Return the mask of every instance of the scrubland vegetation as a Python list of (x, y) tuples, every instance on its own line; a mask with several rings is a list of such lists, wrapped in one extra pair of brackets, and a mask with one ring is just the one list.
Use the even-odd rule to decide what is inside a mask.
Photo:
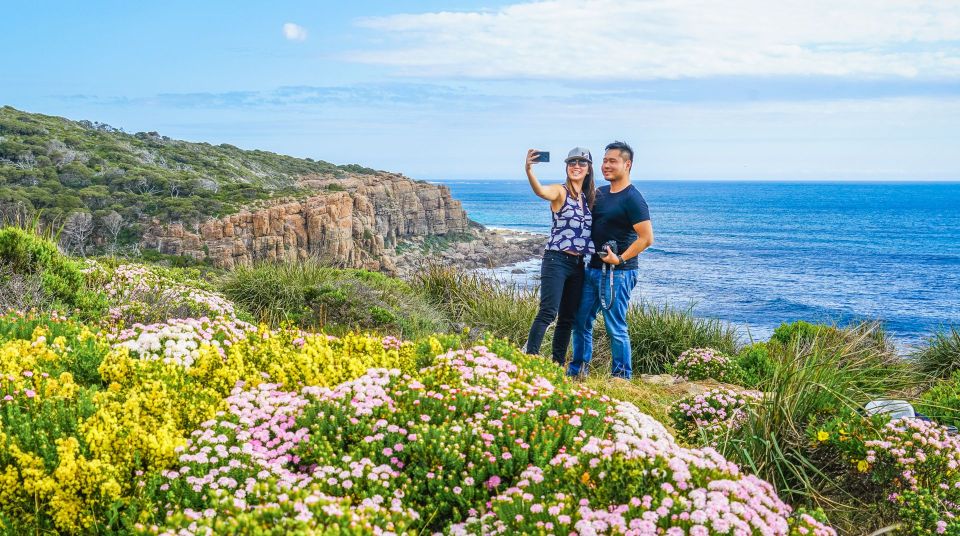
[[(557, 365), (518, 350), (536, 312), (535, 292), (443, 267), (426, 267), (410, 282), (356, 270), (338, 270), (313, 261), (296, 265), (262, 265), (229, 272), (160, 266), (111, 257), (80, 260), (58, 251), (52, 235), (18, 227), (0, 228), (0, 494), (0, 531), (11, 534), (279, 534), (434, 533), (465, 534), (869, 534), (877, 530), (906, 535), (960, 534), (960, 442), (948, 426), (960, 424), (960, 346), (955, 328), (935, 334), (907, 360), (895, 354), (880, 325), (784, 324), (766, 341), (744, 341), (723, 321), (695, 318), (688, 310), (637, 304), (628, 315), (637, 380), (610, 380), (602, 328), (597, 330), (597, 359), (586, 381), (571, 382)], [(927, 418), (895, 419), (863, 412), (866, 402), (884, 398), (909, 400)], [(677, 382), (649, 383), (639, 375), (673, 375)]]

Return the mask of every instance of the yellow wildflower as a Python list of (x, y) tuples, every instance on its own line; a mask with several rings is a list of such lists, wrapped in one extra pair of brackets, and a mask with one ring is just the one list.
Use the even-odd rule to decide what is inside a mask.
[(865, 460), (860, 460), (857, 464), (857, 470), (862, 473), (866, 472), (869, 468), (869, 463)]
[(829, 432), (823, 430), (819, 430), (817, 434), (817, 439), (822, 442), (828, 440), (830, 436)]

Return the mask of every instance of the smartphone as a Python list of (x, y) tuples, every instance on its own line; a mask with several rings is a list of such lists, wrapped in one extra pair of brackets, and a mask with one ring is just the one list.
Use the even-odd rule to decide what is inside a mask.
[(534, 160), (536, 162), (541, 162), (541, 163), (550, 161), (550, 153), (547, 151), (541, 151), (537, 153), (537, 155)]

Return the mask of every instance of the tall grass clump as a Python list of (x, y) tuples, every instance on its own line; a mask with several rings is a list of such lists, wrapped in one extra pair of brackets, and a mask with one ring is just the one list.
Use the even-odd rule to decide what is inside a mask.
[(664, 305), (660, 306), (646, 302), (642, 302), (631, 307), (627, 315), (628, 332), (630, 337), (635, 373), (660, 374), (666, 371), (667, 365), (673, 362), (682, 352), (691, 348), (708, 347), (729, 355), (737, 354), (738, 338), (735, 327), (716, 319), (707, 319), (695, 317), (691, 308), (682, 309)]
[(787, 344), (774, 339), (769, 342), (776, 363), (769, 377), (759, 383), (758, 388), (765, 393), (763, 400), (748, 417), (741, 427), (720, 438), (717, 448), (727, 456), (773, 484), (781, 495), (795, 504), (822, 507), (842, 518), (854, 517), (861, 506), (855, 491), (843, 487), (844, 480), (831, 472), (830, 468), (842, 466), (841, 461), (815, 459), (807, 434), (808, 429), (844, 411), (857, 413), (868, 401), (882, 397), (897, 397), (919, 384), (919, 378), (886, 344), (882, 334), (877, 333), (878, 325), (860, 324), (852, 327), (820, 330), (812, 337), (790, 337)]
[(957, 327), (952, 326), (947, 330), (939, 331), (927, 339), (926, 344), (914, 353), (913, 357), (918, 369), (922, 372), (932, 377), (943, 379), (950, 377), (955, 371), (960, 370), (960, 332)]
[[(416, 273), (412, 286), (456, 322), (521, 344), (525, 341), (539, 306), (539, 293), (536, 287), (530, 288), (450, 267), (435, 264), (425, 266)], [(627, 320), (634, 362), (634, 370), (638, 373), (660, 374), (683, 351), (693, 347), (710, 347), (726, 353), (735, 354), (737, 349), (737, 333), (733, 327), (718, 320), (697, 318), (691, 310), (643, 303), (632, 306), (628, 311)], [(610, 366), (610, 349), (602, 317), (598, 314), (594, 329), (594, 349), (591, 370), (602, 375)], [(541, 348), (549, 348), (553, 331), (548, 331)]]
[(871, 359), (875, 361), (876, 366), (863, 372), (885, 377), (891, 374), (910, 379), (911, 390), (900, 392), (902, 396), (914, 395), (922, 382), (915, 366), (899, 357), (894, 346), (888, 338), (882, 324), (876, 321), (862, 321), (843, 326), (831, 324), (812, 324), (802, 321), (798, 321), (791, 324), (783, 324), (777, 328), (767, 345), (769, 351), (772, 356), (788, 356), (800, 353), (831, 352), (838, 355), (842, 365), (846, 355), (853, 359)]
[[(538, 289), (526, 289), (520, 285), (511, 283), (450, 267), (435, 264), (421, 267), (411, 285), (434, 305), (444, 312), (455, 322), (500, 338), (506, 338), (516, 344), (523, 344), (539, 307)], [(542, 346), (547, 349), (550, 343), (549, 334)]]
[(318, 259), (312, 258), (297, 263), (264, 263), (249, 267), (240, 267), (226, 274), (219, 285), (226, 297), (251, 314), (255, 320), (274, 326), (293, 324), (309, 329), (321, 329), (333, 333), (345, 332), (353, 329), (370, 330), (412, 338), (448, 330), (450, 326), (447, 319), (403, 281), (379, 273), (362, 270), (331, 268)]

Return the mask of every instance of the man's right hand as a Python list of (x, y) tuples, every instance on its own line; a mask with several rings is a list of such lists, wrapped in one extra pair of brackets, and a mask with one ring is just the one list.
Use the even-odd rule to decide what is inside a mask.
[(620, 265), (620, 259), (617, 255), (613, 253), (609, 246), (605, 248), (607, 254), (601, 258), (602, 262), (612, 265)]

